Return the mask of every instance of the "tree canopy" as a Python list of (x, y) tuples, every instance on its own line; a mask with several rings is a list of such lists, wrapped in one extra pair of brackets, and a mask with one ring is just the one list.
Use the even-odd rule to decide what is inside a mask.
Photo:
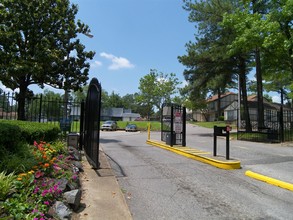
[[(289, 97), (293, 87), (292, 60), (293, 60), (292, 27), (293, 22), (292, 1), (283, 0), (279, 1), (257, 0), (245, 0), (241, 1), (225, 0), (220, 1), (216, 0), (199, 1), (191, 0), (184, 0), (184, 4), (183, 8), (189, 12), (189, 21), (194, 23), (196, 28), (195, 41), (186, 43), (187, 54), (178, 57), (179, 61), (186, 67), (184, 74), (185, 78), (189, 83), (186, 89), (190, 96), (192, 102), (198, 97), (202, 97), (200, 93), (205, 92), (221, 92), (232, 86), (238, 76), (244, 108), (244, 116), (249, 117), (247, 101), (247, 74), (254, 70), (256, 74), (256, 86), (259, 106), (262, 106), (263, 88), (262, 84), (265, 83), (264, 88), (268, 91), (287, 91)], [(263, 108), (258, 108), (258, 123), (261, 127), (263, 123)], [(245, 118), (246, 129), (249, 130), (250, 118)]]
[(160, 73), (155, 69), (151, 69), (149, 74), (146, 75), (140, 79), (139, 85), (139, 89), (140, 91), (137, 98), (139, 103), (147, 107), (149, 112), (153, 111), (153, 107), (155, 107), (159, 110), (161, 110), (162, 104), (165, 102), (171, 102), (172, 100), (172, 95), (178, 92), (178, 86), (180, 83), (178, 79), (174, 73), (166, 74), (165, 74), (161, 72)]
[(30, 92), (28, 88), (29, 85), (36, 84), (42, 87), (47, 84), (57, 88), (69, 90), (70, 89), (77, 90), (83, 85), (85, 85), (88, 78), (89, 64), (87, 60), (93, 58), (95, 52), (89, 51), (85, 51), (85, 46), (81, 44), (78, 38), (78, 34), (87, 34), (91, 31), (88, 26), (75, 18), (78, 10), (77, 5), (71, 4), (69, 0), (54, 0), (50, 1), (42, 0), (2, 0), (0, 7), (0, 18), (1, 22), (0, 29), (0, 81), (7, 87), (13, 90), (19, 89), (18, 99), (19, 103), (18, 116), (19, 119), (24, 119), (24, 100)]

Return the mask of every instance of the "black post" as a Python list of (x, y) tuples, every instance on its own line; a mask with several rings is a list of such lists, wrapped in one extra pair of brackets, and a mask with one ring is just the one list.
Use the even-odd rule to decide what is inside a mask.
[(217, 154), (217, 133), (216, 135), (217, 126), (214, 126), (214, 141), (213, 152), (213, 156), (216, 156)]
[(182, 131), (182, 146), (186, 146), (186, 107), (183, 107), (183, 111), (182, 126), (183, 126)]
[(279, 118), (280, 124), (280, 138), (281, 142), (284, 142), (284, 126), (283, 113), (284, 97), (284, 92), (282, 87), (281, 92), (281, 100), (280, 115), (280, 120)]
[(84, 100), (82, 100), (80, 108), (81, 108), (80, 113), (80, 133), (79, 146), (79, 150), (83, 150), (82, 149), (84, 145), (84, 112), (85, 104)]
[(229, 148), (230, 150), (229, 142), (230, 144), (229, 137), (229, 130), (226, 130), (226, 159), (229, 160)]
[(41, 93), (40, 99), (39, 112), (39, 117), (38, 121), (41, 122), (42, 106), (42, 95)]
[(173, 134), (173, 128), (174, 130), (173, 122), (174, 118), (173, 111), (174, 113), (173, 109), (173, 105), (171, 105), (171, 130), (170, 128), (171, 132), (170, 134), (171, 140), (170, 146), (172, 147), (173, 145), (173, 139), (174, 141), (173, 137), (174, 139)]

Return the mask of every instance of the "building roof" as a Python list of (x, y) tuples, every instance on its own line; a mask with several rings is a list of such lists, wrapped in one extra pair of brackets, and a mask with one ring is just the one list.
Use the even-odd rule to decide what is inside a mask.
[[(213, 96), (208, 99), (207, 98), (207, 102), (212, 102), (218, 100), (218, 95), (215, 95)], [(226, 92), (228, 93), (221, 94), (220, 97), (221, 98), (231, 95), (238, 95), (236, 93), (230, 92)]]

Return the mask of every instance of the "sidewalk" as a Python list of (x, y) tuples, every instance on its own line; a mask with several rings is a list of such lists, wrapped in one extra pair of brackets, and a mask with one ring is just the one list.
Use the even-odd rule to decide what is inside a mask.
[(109, 163), (104, 153), (100, 146), (99, 159), (101, 168), (97, 170), (92, 169), (85, 156), (83, 156), (82, 161), (84, 172), (80, 172), (80, 179), (82, 187), (82, 194), (81, 207), (78, 213), (75, 214), (72, 219), (75, 220), (132, 220), (131, 214), (125, 200), (124, 196), (116, 179), (113, 173)]

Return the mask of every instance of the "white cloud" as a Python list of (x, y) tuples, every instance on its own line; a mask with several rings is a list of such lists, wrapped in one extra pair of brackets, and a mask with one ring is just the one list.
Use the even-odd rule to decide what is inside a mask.
[(110, 66), (108, 68), (111, 70), (116, 70), (124, 68), (134, 68), (134, 65), (132, 64), (131, 63), (128, 59), (121, 57), (117, 57), (111, 54), (110, 54), (103, 52), (99, 54), (101, 55), (100, 56), (105, 58), (111, 61), (112, 62)]
[(95, 60), (92, 64), (91, 62), (91, 67), (94, 68), (96, 68), (102, 66), (102, 62), (96, 60), (96, 62)]
[(280, 96), (273, 96), (272, 99), (274, 103), (281, 103), (281, 101)]

